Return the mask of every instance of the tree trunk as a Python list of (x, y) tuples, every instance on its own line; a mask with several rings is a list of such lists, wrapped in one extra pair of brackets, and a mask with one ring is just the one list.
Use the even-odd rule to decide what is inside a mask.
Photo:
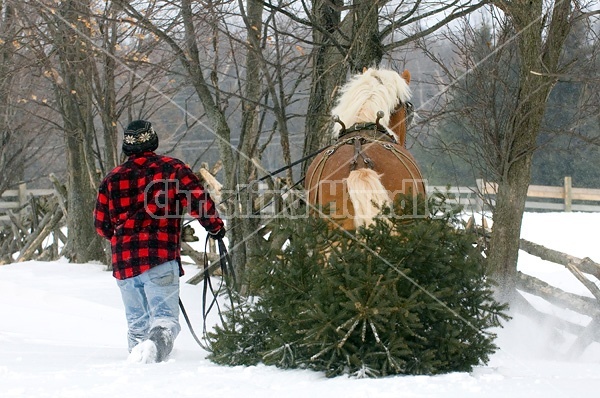
[(368, 1), (358, 0), (354, 0), (354, 4), (351, 13), (346, 19), (350, 19), (352, 32), (351, 50), (349, 54), (350, 69), (352, 73), (361, 73), (364, 68), (375, 67), (380, 64), (383, 56), (383, 43), (382, 45), (379, 29), (379, 5), (383, 2), (379, 0)]
[(520, 71), (519, 82), (519, 94), (515, 101), (514, 117), (508, 125), (501, 154), (502, 160), (497, 166), (498, 184), (497, 199), (493, 217), (494, 221), (489, 251), (488, 266), (499, 287), (498, 292), (501, 298), (509, 301), (515, 291), (520, 233), (528, 186), (530, 181), (532, 158), (543, 117), (547, 98), (556, 80), (559, 57), (568, 29), (569, 2), (565, 1), (555, 6), (553, 15), (545, 42), (542, 37), (543, 5), (541, 0), (525, 2), (515, 0), (494, 3), (504, 11), (512, 22), (517, 35)]
[[(318, 149), (330, 143), (329, 136), (332, 122), (330, 112), (333, 107), (336, 96), (336, 87), (346, 80), (346, 65), (340, 44), (335, 42), (336, 38), (340, 37), (339, 32), (341, 20), (341, 14), (340, 9), (343, 5), (343, 0), (313, 0), (313, 18), (317, 27), (321, 25), (322, 29), (313, 29), (313, 38), (314, 44), (311, 57), (313, 63), (311, 88), (305, 124), (304, 156), (313, 153)], [(312, 159), (308, 159), (303, 166), (303, 172), (305, 172)]]
[[(97, 101), (100, 107), (99, 112), (103, 124), (104, 153), (98, 153), (99, 157), (103, 155), (103, 159), (100, 159), (101, 173), (104, 176), (115, 167), (119, 164), (119, 160), (117, 144), (118, 140), (118, 134), (116, 121), (118, 120), (117, 108), (116, 79), (115, 75), (117, 68), (115, 49), (118, 44), (118, 31), (119, 27), (115, 19), (110, 18), (106, 21), (100, 21), (104, 27), (101, 31), (103, 32), (102, 43), (105, 53), (103, 57), (103, 72), (104, 79), (100, 79), (100, 74), (95, 70), (95, 76)], [(113, 9), (118, 7), (114, 3), (110, 3), (109, 15), (113, 17)]]
[(16, 41), (18, 22), (13, 5), (9, 3), (5, 4), (0, 3), (0, 10), (3, 14), (0, 18), (0, 36), (3, 40), (0, 44), (0, 173), (2, 177), (0, 181), (0, 195), (13, 184), (23, 179), (25, 166), (25, 154), (26, 144), (19, 139), (21, 132), (15, 131), (15, 113), (14, 103), (15, 73), (21, 68), (15, 63)]
[(54, 38), (58, 52), (61, 72), (64, 79), (64, 86), (57, 89), (57, 95), (61, 108), (66, 139), (68, 179), (68, 209), (67, 220), (69, 253), (65, 253), (70, 260), (83, 263), (94, 260), (101, 261), (105, 259), (101, 240), (95, 232), (92, 215), (95, 203), (96, 191), (95, 169), (92, 144), (94, 134), (89, 66), (93, 60), (88, 58), (88, 51), (82, 44), (82, 38), (74, 34), (71, 26), (76, 26), (82, 31), (86, 31), (85, 21), (80, 20), (80, 15), (87, 15), (90, 7), (79, 1), (67, 1), (60, 6), (60, 18), (56, 18), (57, 28)]
[[(239, 150), (237, 156), (239, 165), (238, 180), (241, 188), (245, 187), (252, 181), (257, 179), (257, 171), (253, 159), (257, 154), (260, 132), (258, 127), (259, 107), (262, 93), (261, 72), (262, 54), (261, 56), (260, 38), (262, 31), (262, 16), (264, 7), (261, 0), (247, 0), (244, 18), (248, 39), (246, 57), (246, 78), (242, 103), (242, 120)], [(246, 267), (256, 248), (261, 243), (256, 233), (259, 228), (259, 219), (252, 216), (254, 210), (253, 204), (257, 196), (253, 187), (249, 185), (248, 189), (240, 189), (238, 194), (241, 211), (234, 220), (237, 230), (233, 231), (234, 237), (234, 242), (240, 242), (236, 246), (233, 262), (239, 278), (243, 280)], [(243, 5), (240, 0), (240, 5), (243, 10)]]
[(515, 290), (517, 271), (518, 250), (522, 220), (527, 192), (530, 179), (530, 172), (531, 156), (527, 156), (528, 159), (523, 159), (520, 163), (528, 163), (515, 165), (510, 169), (505, 179), (498, 183), (498, 192), (496, 198), (496, 204), (493, 215), (493, 224), (488, 257), (488, 265), (499, 288), (499, 293), (503, 300), (509, 301), (511, 295)]
[[(318, 28), (313, 28), (313, 37), (314, 45), (312, 57), (313, 61), (312, 81), (306, 120), (304, 155), (307, 155), (329, 144), (332, 119), (330, 112), (335, 104), (338, 87), (345, 82), (349, 71), (353, 74), (362, 72), (364, 68), (379, 66), (383, 56), (383, 46), (379, 29), (379, 12), (380, 0), (372, 1), (354, 0), (349, 13), (341, 21), (341, 11), (344, 1), (313, 0), (313, 21)], [(308, 159), (302, 167), (305, 172), (312, 159)]]

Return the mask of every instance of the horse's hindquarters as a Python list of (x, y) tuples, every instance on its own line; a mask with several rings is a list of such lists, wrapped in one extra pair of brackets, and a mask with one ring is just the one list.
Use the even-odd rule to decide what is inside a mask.
[[(311, 164), (306, 175), (305, 187), (307, 191), (308, 204), (321, 211), (320, 216), (329, 218), (346, 229), (352, 229), (356, 227), (354, 220), (361, 222), (361, 216), (365, 214), (364, 208), (358, 215), (347, 187), (356, 180), (366, 180), (351, 177), (351, 172), (353, 168), (352, 160), (356, 159), (355, 170), (367, 170), (354, 175), (354, 177), (379, 176), (379, 182), (386, 192), (382, 193), (380, 188), (371, 188), (362, 184), (363, 193), (358, 189), (358, 194), (362, 199), (366, 199), (369, 192), (378, 198), (388, 197), (387, 201), (396, 200), (398, 195), (411, 195), (415, 197), (420, 194), (425, 195), (425, 184), (418, 165), (410, 153), (405, 149), (397, 145), (378, 141), (365, 144), (361, 147), (360, 156), (355, 157), (355, 147), (351, 145), (336, 145), (329, 151), (321, 153)], [(366, 166), (372, 165), (372, 170)], [(373, 208), (367, 214), (372, 214)]]

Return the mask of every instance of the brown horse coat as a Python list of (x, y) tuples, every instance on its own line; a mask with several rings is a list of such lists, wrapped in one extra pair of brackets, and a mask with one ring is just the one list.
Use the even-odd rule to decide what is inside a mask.
[(386, 188), (389, 198), (395, 202), (397, 194), (420, 194), (425, 195), (425, 184), (417, 163), (411, 154), (401, 145), (393, 143), (389, 137), (377, 131), (371, 130), (367, 131), (363, 130), (343, 136), (333, 145), (316, 157), (307, 170), (305, 184), (309, 204), (324, 212), (321, 216), (331, 217), (332, 221), (347, 230), (355, 230), (354, 219), (354, 208), (349, 196), (346, 180), (353, 169), (370, 168), (380, 175), (381, 184)]

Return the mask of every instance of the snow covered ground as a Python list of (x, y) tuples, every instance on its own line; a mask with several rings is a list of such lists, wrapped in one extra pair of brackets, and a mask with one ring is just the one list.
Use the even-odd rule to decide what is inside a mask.
[[(323, 374), (310, 371), (287, 371), (269, 367), (220, 367), (205, 359), (206, 352), (197, 346), (182, 319), (182, 332), (176, 342), (174, 351), (168, 362), (146, 365), (127, 363), (126, 325), (119, 291), (111, 275), (99, 264), (74, 264), (58, 261), (16, 263), (0, 267), (0, 397), (112, 398), (125, 397), (242, 397), (247, 398), (290, 397), (443, 397), (447, 398), (482, 397), (572, 397), (595, 396), (600, 389), (600, 344), (591, 344), (580, 358), (568, 360), (563, 357), (574, 337), (557, 332), (518, 315), (499, 331), (498, 344), (500, 348), (487, 366), (476, 367), (472, 373), (458, 373), (435, 376), (408, 376), (377, 379), (325, 378)], [(567, 253), (600, 261), (600, 248), (597, 229), (600, 224), (600, 214), (568, 213), (529, 214), (525, 215), (522, 237)], [(544, 262), (521, 251), (519, 269), (571, 292), (589, 295), (585, 288), (560, 266)], [(182, 299), (198, 332), (202, 331), (201, 308), (202, 287), (182, 283)], [(567, 314), (537, 299), (535, 305), (544, 311), (564, 315), (586, 324), (590, 320), (572, 313)], [(188, 266), (182, 282), (197, 272), (196, 267)], [(217, 322), (214, 310), (208, 323)]]

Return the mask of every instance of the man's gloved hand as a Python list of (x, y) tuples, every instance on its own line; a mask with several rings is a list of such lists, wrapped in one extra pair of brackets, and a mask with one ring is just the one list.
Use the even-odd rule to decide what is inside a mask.
[(226, 232), (226, 228), (222, 227), (221, 228), (215, 231), (208, 231), (209, 237), (215, 240), (217, 240), (221, 239), (225, 236)]

